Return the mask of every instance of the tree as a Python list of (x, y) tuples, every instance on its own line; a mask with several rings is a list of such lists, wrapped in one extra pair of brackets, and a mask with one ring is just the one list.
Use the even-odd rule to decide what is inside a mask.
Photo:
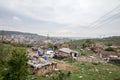
[(10, 55), (9, 53), (10, 53), (11, 46), (8, 46), (7, 44), (7, 46), (2, 43), (0, 43), (0, 80), (2, 80), (4, 74), (6, 70), (7, 65), (6, 64), (7, 61)]
[(112, 44), (113, 43), (109, 42), (108, 41), (107, 46), (112, 46)]
[(11, 51), (11, 56), (7, 63), (7, 67), (8, 66), (6, 71), (6, 75), (5, 73), (3, 80), (9, 80), (7, 79), (12, 80), (26, 80), (28, 76), (28, 63), (27, 65), (28, 58), (25, 50), (24, 49), (16, 48)]
[(10, 51), (10, 47), (8, 46), (3, 45), (5, 44), (0, 43), (0, 64), (5, 61), (8, 56)]
[(82, 45), (82, 48), (85, 48), (90, 46), (90, 44), (94, 43), (89, 39), (88, 39), (86, 40), (85, 41)]
[(48, 43), (48, 48), (52, 48), (53, 50), (54, 46), (52, 43), (51, 43)]

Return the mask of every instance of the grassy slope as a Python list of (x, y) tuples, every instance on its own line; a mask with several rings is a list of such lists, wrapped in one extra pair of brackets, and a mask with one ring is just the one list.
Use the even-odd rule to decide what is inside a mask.
[(71, 80), (113, 80), (119, 78), (120, 78), (119, 73), (120, 75), (120, 70), (119, 72), (120, 66), (118, 66), (111, 64), (101, 64), (95, 65), (91, 63), (84, 62), (80, 63), (78, 62), (74, 62), (76, 63), (71, 64), (77, 66), (77, 70), (73, 71), (72, 72)]
[[(95, 64), (91, 63), (85, 62), (74, 62), (70, 63), (72, 62), (68, 60), (69, 61), (65, 61), (74, 66), (76, 66), (76, 70), (71, 71), (71, 76), (69, 78), (63, 79), (66, 80), (114, 80), (120, 78), (120, 72), (119, 68), (120, 70), (120, 65), (108, 64), (96, 63), (98, 64), (93, 63)], [(36, 80), (48, 80), (48, 78), (42, 77), (33, 76), (37, 78)], [(58, 80), (56, 79), (49, 79), (52, 80)]]

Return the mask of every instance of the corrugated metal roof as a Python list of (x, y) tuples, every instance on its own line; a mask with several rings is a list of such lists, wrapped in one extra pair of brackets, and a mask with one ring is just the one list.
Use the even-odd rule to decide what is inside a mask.
[(32, 58), (32, 59), (28, 61), (28, 64), (32, 66), (36, 69), (40, 68), (47, 65), (51, 64), (51, 62), (44, 60), (46, 59), (40, 58)]
[(72, 53), (70, 52), (74, 51), (68, 48), (62, 48), (58, 50), (66, 53)]

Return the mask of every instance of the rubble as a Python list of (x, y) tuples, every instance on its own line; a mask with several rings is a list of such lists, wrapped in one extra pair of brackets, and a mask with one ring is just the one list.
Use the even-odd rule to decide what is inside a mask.
[(39, 76), (46, 74), (51, 72), (58, 71), (57, 67), (57, 63), (55, 62), (51, 62), (40, 57), (34, 56), (32, 56), (28, 62), (28, 63), (31, 67), (32, 68), (34, 73)]
[(34, 55), (28, 62), (28, 64), (32, 66), (33, 67), (35, 68), (33, 69), (38, 69), (44, 66), (52, 64), (51, 62), (47, 61), (42, 58), (38, 57), (34, 57)]

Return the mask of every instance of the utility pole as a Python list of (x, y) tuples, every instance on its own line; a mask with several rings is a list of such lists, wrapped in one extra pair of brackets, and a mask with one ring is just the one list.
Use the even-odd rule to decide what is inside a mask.
[(49, 42), (49, 32), (47, 35), (47, 45)]

